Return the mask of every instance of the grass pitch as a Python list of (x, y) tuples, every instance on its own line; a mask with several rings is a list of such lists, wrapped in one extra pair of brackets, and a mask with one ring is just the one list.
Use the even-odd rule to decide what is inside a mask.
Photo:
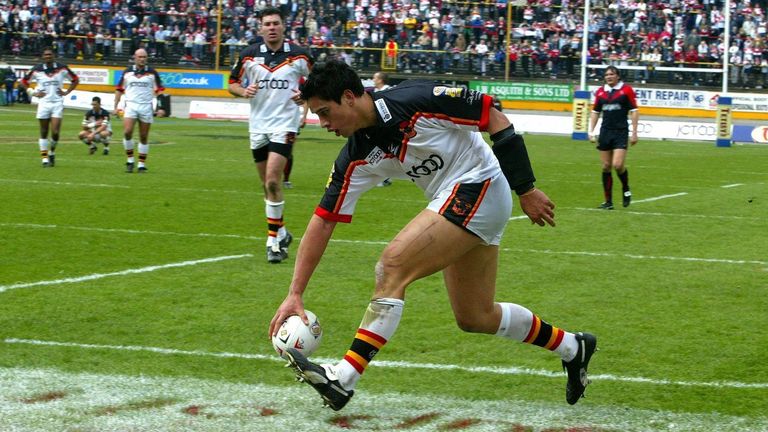
[[(90, 155), (76, 138), (82, 112), (67, 110), (55, 169), (40, 169), (34, 111), (27, 106), (0, 109), (0, 378), (0, 417), (9, 430), (270, 430), (307, 426), (317, 430), (570, 430), (768, 430), (768, 335), (768, 276), (768, 148), (761, 146), (716, 147), (711, 143), (643, 141), (629, 151), (628, 162), (634, 202), (629, 208), (603, 212), (594, 208), (602, 200), (598, 155), (591, 144), (552, 136), (526, 136), (539, 186), (556, 202), (557, 228), (532, 226), (516, 207), (502, 243), (497, 299), (523, 304), (547, 321), (571, 331), (587, 330), (599, 335), (599, 350), (589, 368), (594, 382), (577, 406), (567, 407), (559, 359), (544, 350), (487, 336), (463, 334), (455, 326), (439, 274), (417, 282), (409, 288), (402, 325), (368, 370), (353, 401), (339, 414), (321, 410), (319, 398), (282, 368), (266, 336), (269, 321), (287, 291), (294, 259), (277, 266), (266, 263), (264, 207), (260, 184), (249, 153), (245, 123), (159, 119), (153, 124), (147, 175), (125, 174), (118, 124), (110, 156)], [(318, 314), (326, 333), (317, 357), (338, 358), (346, 351), (373, 289), (373, 268), (383, 245), (427, 203), (419, 190), (404, 180), (370, 192), (360, 202), (352, 224), (340, 226), (305, 296), (305, 305)], [(310, 127), (298, 139), (292, 189), (286, 192), (286, 226), (299, 238), (322, 193), (332, 163), (344, 140)]]

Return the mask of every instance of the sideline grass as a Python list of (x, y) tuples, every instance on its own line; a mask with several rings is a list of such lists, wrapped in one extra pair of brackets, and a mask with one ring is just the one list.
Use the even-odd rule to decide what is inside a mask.
[[(644, 424), (645, 418), (626, 416), (632, 427), (583, 422), (582, 414), (619, 416), (627, 412), (647, 412), (676, 418), (677, 430), (707, 429), (719, 431), (720, 418), (737, 419), (730, 430), (766, 430), (768, 367), (765, 356), (768, 298), (764, 295), (767, 266), (768, 148), (756, 145), (717, 149), (713, 144), (643, 141), (630, 151), (628, 162), (636, 205), (610, 212), (592, 210), (601, 199), (598, 157), (591, 145), (560, 137), (528, 136), (527, 140), (540, 186), (558, 203), (556, 229), (533, 227), (525, 220), (511, 220), (502, 247), (497, 298), (528, 306), (546, 320), (570, 330), (588, 330), (599, 334), (601, 350), (593, 361), (594, 384), (575, 408), (564, 407), (564, 379), (534, 375), (503, 375), (454, 370), (370, 368), (349, 408), (351, 416), (374, 410), (397, 417), (390, 394), (404, 394), (402, 405), (416, 398), (465, 401), (468, 407), (512, 405), (565, 420), (537, 423), (539, 429), (570, 426), (633, 430), (669, 430), (669, 423)], [(0, 286), (58, 280), (226, 256), (254, 254), (248, 258), (70, 283), (15, 289), (0, 293), (0, 341), (13, 338), (74, 343), (274, 355), (264, 332), (291, 279), (293, 256), (286, 265), (267, 265), (264, 258), (264, 215), (260, 186), (247, 149), (246, 126), (242, 123), (158, 119), (153, 129), (148, 176), (125, 175), (119, 139), (114, 139), (112, 156), (88, 155), (85, 145), (74, 141), (81, 113), (67, 110), (56, 169), (40, 169), (36, 143), (37, 126), (31, 108), (0, 109), (0, 245)], [(280, 409), (298, 416), (332, 416), (319, 408), (319, 400), (272, 360), (226, 359), (0, 342), (0, 367), (68, 376), (82, 374), (138, 381), (179, 379), (194, 387), (197, 378), (222, 384), (285, 388)], [(341, 226), (306, 296), (307, 307), (318, 313), (326, 333), (318, 356), (337, 357), (346, 350), (372, 290), (372, 270), (382, 246), (426, 203), (418, 190), (403, 180), (390, 187), (374, 189), (362, 199), (352, 224)], [(402, 326), (376, 360), (475, 367), (514, 367), (557, 373), (560, 362), (548, 352), (486, 336), (460, 334), (454, 323), (439, 275), (416, 282), (409, 291)], [(311, 127), (300, 135), (292, 179), (296, 187), (287, 192), (286, 222), (299, 238), (324, 186), (341, 140)], [(138, 408), (117, 416), (128, 428), (153, 431), (140, 420), (154, 410)], [(599, 375), (639, 378), (635, 381), (600, 380)], [(39, 402), (32, 411), (41, 416), (49, 402)], [(18, 397), (0, 390), (1, 399)]]

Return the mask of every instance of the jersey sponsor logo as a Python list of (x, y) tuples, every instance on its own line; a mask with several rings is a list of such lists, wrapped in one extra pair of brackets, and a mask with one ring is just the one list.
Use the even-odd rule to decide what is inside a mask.
[(384, 159), (385, 153), (383, 150), (378, 147), (374, 147), (372, 151), (366, 156), (365, 160), (368, 164), (375, 165), (382, 161)]
[(602, 106), (603, 111), (616, 111), (621, 109), (621, 104), (611, 103), (613, 104), (606, 104)]
[(258, 85), (259, 89), (264, 89), (264, 88), (280, 90), (283, 89), (289, 89), (290, 84), (289, 80), (269, 79), (263, 79), (258, 81)]
[(418, 165), (412, 165), (410, 170), (405, 173), (412, 178), (420, 178), (431, 174), (441, 169), (444, 165), (444, 161), (440, 156), (435, 154), (431, 154), (428, 158), (424, 160)]
[(265, 64), (265, 59), (262, 57), (256, 57), (252, 59), (253, 62), (258, 65), (263, 64)]
[(458, 87), (437, 86), (433, 88), (433, 95), (437, 97), (443, 96), (450, 97), (461, 97), (462, 93), (465, 89)]
[(385, 123), (392, 119), (392, 116), (388, 108), (384, 99), (378, 99), (375, 101), (375, 105), (382, 119)]
[(143, 81), (132, 81), (128, 83), (129, 88), (130, 87), (151, 87), (153, 84), (151, 82)]

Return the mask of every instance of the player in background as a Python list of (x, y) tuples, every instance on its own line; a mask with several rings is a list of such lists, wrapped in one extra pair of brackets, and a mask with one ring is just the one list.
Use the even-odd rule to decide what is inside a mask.
[(135, 125), (139, 124), (138, 166), (137, 173), (147, 173), (146, 161), (149, 151), (149, 136), (150, 128), (153, 122), (154, 112), (152, 103), (156, 95), (161, 94), (164, 90), (159, 73), (155, 70), (147, 66), (147, 51), (141, 48), (134, 52), (134, 65), (129, 67), (124, 71), (116, 88), (115, 97), (115, 115), (119, 114), (119, 104), (125, 94), (125, 107), (123, 117), (124, 136), (123, 143), (127, 158), (126, 167), (126, 173), (132, 173), (135, 165), (133, 133)]
[[(621, 81), (620, 71), (614, 66), (608, 66), (604, 73), (604, 80), (605, 84), (596, 91), (593, 107), (590, 117), (589, 134), (590, 140), (597, 143), (596, 147), (599, 151), (602, 165), (602, 182), (605, 200), (598, 208), (609, 210), (613, 210), (612, 190), (613, 182), (612, 171), (615, 170), (622, 184), (623, 200), (623, 207), (629, 207), (631, 200), (631, 194), (627, 170), (625, 164), (628, 140), (633, 147), (638, 141), (637, 133), (639, 114), (635, 93), (632, 87)], [(603, 117), (598, 140), (594, 134), (594, 130), (601, 113)], [(628, 133), (628, 116), (631, 121), (631, 134)]]
[(85, 113), (82, 125), (83, 130), (79, 133), (78, 138), (87, 145), (89, 146), (89, 154), (94, 154), (97, 150), (97, 143), (103, 143), (103, 155), (109, 155), (109, 142), (112, 135), (109, 112), (101, 107), (101, 98), (97, 96), (92, 98), (91, 109)]
[[(293, 185), (290, 180), (290, 176), (293, 168), (294, 158), (294, 154), (293, 150), (288, 158), (283, 172), (283, 189), (292, 189)], [(297, 122), (298, 122), (296, 137), (294, 141), (294, 147), (302, 130), (306, 126), (306, 119), (308, 112), (308, 106), (304, 103), (301, 108), (298, 112)]]
[(267, 7), (261, 13), (259, 34), (263, 37), (263, 42), (252, 44), (243, 51), (231, 71), (229, 82), (229, 92), (235, 96), (249, 99), (251, 108), (249, 122), (250, 147), (265, 193), (267, 227), (268, 235), (266, 244), (268, 263), (279, 263), (287, 258), (292, 236), (285, 228), (284, 213), (283, 175), (298, 130), (297, 117), (301, 102), (298, 91), (300, 80), (308, 75), (313, 62), (305, 48), (285, 41), (285, 28), (284, 19), (279, 9)]
[[(32, 81), (36, 82), (36, 87), (30, 91), (30, 95), (38, 98), (37, 116), (40, 132), (39, 147), (43, 168), (55, 167), (55, 152), (60, 136), (64, 106), (64, 97), (74, 91), (79, 82), (78, 76), (66, 65), (56, 62), (54, 50), (46, 47), (42, 52), (42, 63), (35, 65), (20, 82), (19, 91), (26, 92)], [(64, 84), (68, 78), (70, 83), (65, 91)], [(50, 129), (50, 142), (48, 137)]]
[[(441, 271), (457, 324), (463, 331), (490, 334), (543, 347), (559, 355), (567, 372), (566, 401), (573, 405), (582, 397), (587, 383), (587, 367), (598, 340), (589, 333), (571, 333), (547, 323), (522, 305), (495, 301), (499, 245), (512, 209), (511, 189), (518, 195), (521, 208), (534, 224), (554, 226), (554, 206), (545, 193), (534, 187), (535, 179), (523, 140), (504, 114), (493, 108), (491, 97), (473, 90), (442, 86), (429, 81), (406, 81), (385, 92), (365, 92), (356, 71), (341, 61), (316, 64), (301, 94), (327, 131), (349, 138), (336, 159), (325, 193), (311, 218), (298, 249), (292, 281), (287, 295), (270, 322), (269, 336), (274, 335), (284, 319), (297, 314), (307, 321), (302, 297), (323, 256), (338, 222), (350, 223), (361, 195), (386, 176), (409, 179), (424, 192), (430, 203), (405, 226), (385, 248), (375, 267), (375, 291), (348, 351), (337, 364), (319, 365), (308, 361), (299, 351), (289, 348), (285, 353), (300, 379), (312, 386), (332, 409), (339, 410), (352, 398), (357, 382), (373, 358), (394, 335), (404, 310), (405, 293), (410, 283)], [(484, 141), (481, 131), (489, 132), (493, 149)]]

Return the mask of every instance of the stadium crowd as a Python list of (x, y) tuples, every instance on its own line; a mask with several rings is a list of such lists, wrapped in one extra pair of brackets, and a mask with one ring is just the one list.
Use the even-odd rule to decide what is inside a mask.
[[(401, 73), (463, 73), (494, 78), (503, 75), (507, 55), (512, 76), (574, 77), (580, 64), (584, 0), (529, 0), (526, 7), (514, 7), (512, 41), (505, 51), (507, 0), (487, 1), (411, 0), (224, 0), (220, 15), (215, 0), (0, 0), (0, 49), (4, 56), (36, 56), (43, 46), (54, 46), (60, 59), (108, 61), (125, 60), (137, 47), (144, 47), (159, 62), (212, 66), (217, 44), (221, 42), (220, 65), (228, 66), (243, 48), (256, 39), (259, 11), (272, 4), (285, 12), (288, 40), (310, 47), (317, 58), (337, 55), (360, 70), (378, 69), (383, 56), (394, 62)], [(593, 64), (636, 65), (647, 67), (628, 75), (638, 81), (684, 81), (699, 84), (718, 84), (719, 74), (659, 73), (657, 66), (718, 67), (726, 54), (732, 66), (730, 78), (733, 85), (761, 88), (768, 80), (768, 48), (766, 44), (766, 1), (736, 0), (731, 1), (731, 46), (724, 47), (725, 14), (723, 0), (592, 0), (590, 21), (586, 24), (589, 31), (588, 62)], [(221, 41), (217, 41), (217, 29), (221, 28)]]

